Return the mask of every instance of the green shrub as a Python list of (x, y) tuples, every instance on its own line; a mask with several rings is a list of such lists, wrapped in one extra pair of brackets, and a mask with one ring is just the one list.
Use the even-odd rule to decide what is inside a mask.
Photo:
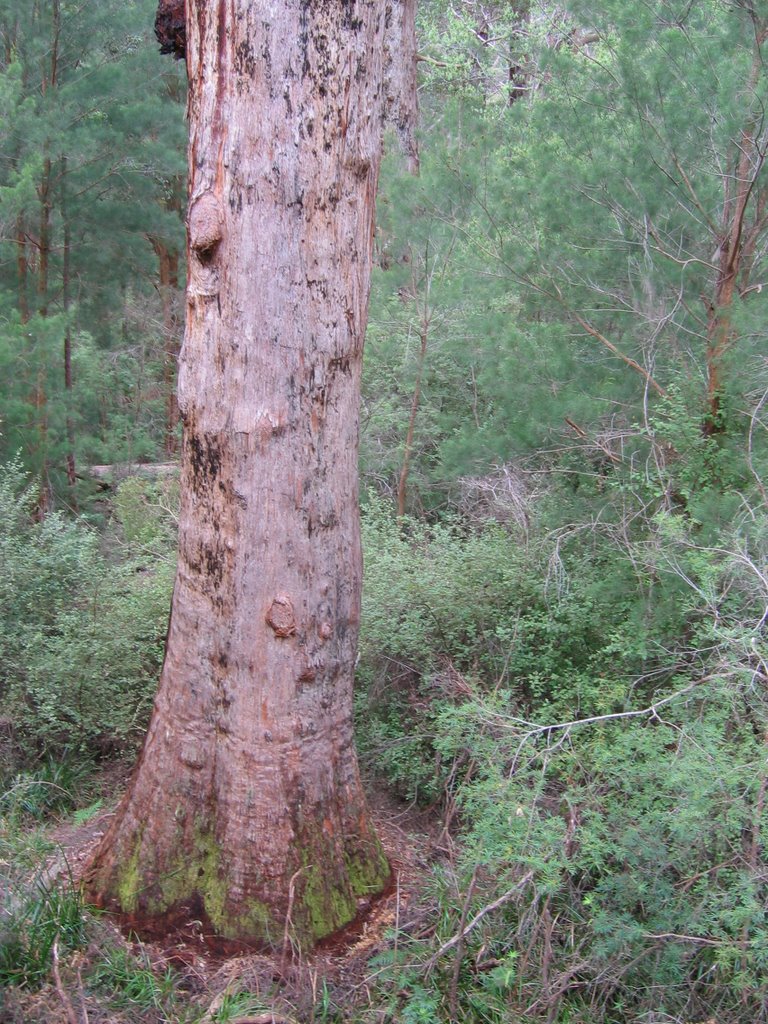
[[(31, 497), (18, 462), (0, 468), (0, 696), (17, 744), (33, 756), (44, 751), (60, 760), (65, 750), (78, 757), (92, 757), (135, 741), (143, 732), (155, 689), (164, 643), (173, 570), (172, 558), (126, 549), (120, 563), (109, 562), (101, 552), (97, 534), (81, 522), (54, 513), (37, 523), (31, 515)], [(5, 764), (6, 773), (15, 771), (19, 765)]]
[(6, 790), (0, 797), (0, 814), (16, 821), (39, 821), (54, 813), (66, 813), (73, 810), (87, 788), (94, 764), (81, 757), (71, 756), (64, 750), (60, 760), (49, 755), (36, 768), (21, 772), (12, 778)]
[[(768, 678), (765, 626), (768, 519), (754, 512), (706, 538), (687, 512), (639, 518), (618, 545), (614, 529), (532, 536), (526, 548), (496, 528), (466, 535), (455, 526), (404, 530), (380, 510), (366, 523), (366, 597), (360, 680), (370, 688), (359, 696), (362, 746), (380, 772), (409, 797), (441, 795), (457, 835), (451, 871), (437, 872), (427, 897), (437, 927), (434, 939), (401, 944), (411, 962), (396, 973), (397, 1012), (474, 1022), (620, 1024), (642, 1020), (686, 1022), (714, 1018), (727, 1024), (768, 1020), (766, 881)], [(450, 944), (463, 919), (477, 922), (460, 947)]]

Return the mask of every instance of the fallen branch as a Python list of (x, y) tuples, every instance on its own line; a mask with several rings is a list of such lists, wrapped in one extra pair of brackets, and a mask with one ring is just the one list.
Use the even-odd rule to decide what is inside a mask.
[(717, 940), (706, 937), (689, 935), (669, 932), (669, 933), (658, 933), (642, 932), (643, 937), (658, 941), (668, 940), (682, 942), (690, 942), (710, 946), (717, 947), (725, 945), (725, 940)]
[(623, 460), (597, 439), (591, 439), (586, 431), (566, 415), (564, 418), (565, 422), (582, 440), (595, 446), (610, 460), (615, 464), (621, 464)]
[(68, 1024), (79, 1024), (75, 1010), (71, 1000), (63, 985), (59, 968), (59, 961), (58, 938), (54, 940), (52, 951), (52, 968), (55, 987), (65, 1012), (67, 1018)]
[(77, 474), (81, 480), (91, 478), (101, 481), (115, 480), (120, 481), (129, 476), (143, 476), (155, 479), (172, 476), (179, 473), (180, 468), (178, 463), (132, 463), (128, 462), (102, 465), (92, 465), (85, 467), (84, 474)]
[(470, 922), (463, 927), (449, 940), (442, 945), (426, 964), (427, 973), (433, 969), (440, 957), (463, 941), (466, 936), (490, 913), (499, 908), (517, 894), (532, 880), (534, 872), (529, 871), (511, 888), (494, 901), (483, 908), (474, 916)]
[(641, 717), (658, 718), (658, 709), (671, 703), (695, 689), (703, 683), (722, 676), (723, 673), (704, 677), (691, 683), (672, 694), (660, 699), (647, 707), (641, 709), (603, 714), (580, 719), (546, 725), (536, 725), (523, 720), (497, 714), (486, 710), (485, 714), (496, 720), (499, 727), (506, 728), (515, 728), (522, 724), (530, 729), (522, 737), (512, 761), (509, 773), (510, 777), (514, 774), (521, 751), (527, 742), (535, 736), (562, 731), (566, 732), (575, 727), (611, 721)]

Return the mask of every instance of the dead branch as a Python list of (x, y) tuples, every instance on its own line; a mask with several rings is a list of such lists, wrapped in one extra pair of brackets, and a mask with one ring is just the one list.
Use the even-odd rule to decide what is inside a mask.
[(622, 361), (641, 375), (650, 387), (654, 389), (661, 397), (667, 397), (667, 391), (660, 385), (656, 381), (646, 369), (629, 356), (622, 352), (605, 336), (575, 312), (571, 314), (578, 324), (591, 336), (597, 340)]
[(583, 440), (593, 444), (608, 458), (615, 464), (621, 464), (622, 459), (609, 449), (606, 445), (602, 443), (596, 438), (591, 441), (586, 431), (567, 416), (564, 419), (566, 424)]
[(535, 872), (529, 871), (511, 888), (494, 901), (483, 908), (475, 915), (471, 921), (462, 928), (449, 940), (443, 944), (425, 965), (427, 974), (433, 969), (440, 957), (463, 941), (466, 936), (490, 913), (502, 906), (523, 889), (532, 879)]
[(71, 1000), (63, 984), (60, 973), (59, 966), (59, 959), (58, 938), (53, 942), (52, 953), (52, 969), (55, 987), (60, 999), (69, 1024), (79, 1024), (75, 1010)]

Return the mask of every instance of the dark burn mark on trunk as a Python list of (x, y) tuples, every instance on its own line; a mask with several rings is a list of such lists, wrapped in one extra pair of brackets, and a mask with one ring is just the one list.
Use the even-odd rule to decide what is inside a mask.
[(226, 602), (226, 594), (221, 592), (226, 577), (227, 561), (227, 554), (223, 547), (215, 540), (208, 541), (202, 540), (198, 543), (181, 545), (181, 551), (189, 571), (202, 579), (201, 590), (207, 594), (217, 608), (223, 609)]
[(243, 77), (253, 78), (257, 65), (256, 58), (249, 40), (242, 40), (235, 49), (233, 67), (236, 75)]
[(332, 358), (329, 363), (329, 370), (332, 374), (338, 372), (348, 376), (351, 370), (350, 363), (350, 358), (346, 356)]
[(184, 59), (186, 55), (186, 37), (185, 0), (159, 0), (155, 21), (155, 34), (160, 46), (160, 53), (165, 54), (171, 54), (177, 59)]
[(188, 456), (194, 490), (199, 494), (211, 487), (219, 476), (221, 470), (222, 458), (221, 452), (218, 442), (214, 438), (204, 434), (196, 434), (189, 430), (187, 438)]
[[(184, 443), (186, 467), (190, 489), (205, 509), (206, 530), (183, 546), (184, 557), (191, 571), (201, 576), (204, 581), (203, 588), (218, 606), (223, 606), (226, 598), (226, 591), (221, 589), (228, 575), (227, 569), (232, 553), (226, 548), (225, 537), (229, 535), (222, 517), (222, 511), (231, 487), (222, 477), (222, 470), (226, 461), (219, 436), (196, 431), (188, 418), (185, 427)], [(222, 503), (222, 491), (226, 499)]]

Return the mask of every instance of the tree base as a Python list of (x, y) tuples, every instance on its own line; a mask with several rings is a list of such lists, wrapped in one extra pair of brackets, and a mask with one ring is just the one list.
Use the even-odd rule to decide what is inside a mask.
[(140, 827), (134, 835), (132, 852), (127, 856), (123, 844), (117, 849), (107, 840), (88, 871), (85, 890), (94, 904), (114, 914), (123, 927), (153, 939), (184, 931), (195, 921), (208, 943), (229, 951), (236, 948), (284, 950), (287, 945), (302, 951), (352, 926), (391, 885), (391, 869), (381, 846), (371, 830), (364, 838), (346, 841), (343, 854), (323, 831), (313, 842), (306, 832), (293, 851), (299, 866), (257, 891), (234, 898), (227, 860), (210, 831), (179, 839), (161, 869), (157, 848), (146, 843), (145, 830)]

